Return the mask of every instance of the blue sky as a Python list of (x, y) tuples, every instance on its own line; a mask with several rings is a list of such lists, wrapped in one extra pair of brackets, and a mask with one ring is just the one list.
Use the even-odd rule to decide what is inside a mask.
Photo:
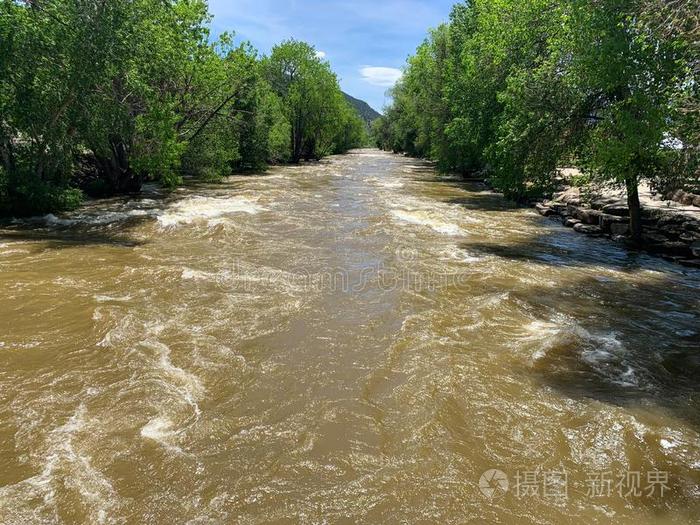
[(216, 34), (226, 31), (235, 31), (239, 40), (249, 40), (262, 53), (268, 53), (274, 44), (291, 37), (308, 42), (325, 55), (338, 75), (343, 89), (348, 93), (367, 102), (380, 112), (388, 100), (384, 94), (396, 79), (407, 58), (424, 39), (429, 28), (447, 20), (451, 7), (457, 0), (434, 0), (428, 1), (404, 0), (209, 0), (210, 10), (214, 16), (213, 29)]

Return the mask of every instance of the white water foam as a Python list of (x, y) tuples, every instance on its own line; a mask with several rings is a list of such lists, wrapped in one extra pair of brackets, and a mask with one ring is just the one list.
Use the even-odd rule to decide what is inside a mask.
[(127, 302), (133, 299), (133, 296), (129, 294), (122, 296), (97, 295), (94, 296), (95, 301), (99, 303), (110, 302)]
[[(158, 358), (155, 363), (157, 368), (163, 375), (172, 380), (170, 383), (172, 387), (179, 395), (184, 402), (192, 407), (195, 418), (198, 419), (201, 413), (198, 401), (205, 394), (205, 388), (197, 376), (174, 365), (170, 359), (171, 349), (166, 345), (156, 341), (148, 340), (141, 342), (141, 345), (156, 352)], [(142, 428), (140, 433), (142, 437), (155, 441), (173, 452), (181, 453), (181, 449), (173, 442), (182, 430), (176, 428), (175, 422), (165, 412), (161, 412), (158, 416), (154, 417)]]
[(155, 441), (163, 446), (170, 451), (178, 453), (182, 453), (182, 450), (179, 446), (172, 444), (177, 435), (177, 431), (175, 430), (173, 421), (164, 416), (157, 416), (149, 421), (140, 431), (140, 435), (145, 438)]
[(183, 397), (186, 402), (192, 406), (196, 414), (199, 415), (200, 411), (197, 401), (203, 394), (205, 389), (200, 380), (197, 376), (174, 365), (170, 359), (171, 351), (169, 347), (162, 343), (154, 341), (143, 341), (140, 345), (155, 351), (158, 356), (157, 365), (164, 373), (174, 379), (180, 386), (179, 390), (183, 393)]
[(487, 257), (483, 255), (476, 255), (465, 250), (455, 245), (448, 247), (440, 252), (441, 260), (445, 260), (449, 261), (452, 260), (464, 263), (474, 263), (484, 261)]
[[(45, 522), (47, 517), (51, 522), (58, 522), (57, 505), (55, 500), (57, 484), (72, 487), (77, 491), (89, 510), (90, 522), (99, 524), (108, 523), (118, 504), (118, 496), (110, 482), (99, 470), (92, 466), (90, 457), (77, 450), (74, 442), (77, 435), (86, 431), (86, 407), (81, 403), (70, 419), (62, 426), (51, 431), (48, 437), (48, 447), (43, 460), (43, 469), (39, 474), (12, 485), (0, 488), (0, 511), (6, 506), (7, 515), (17, 517), (16, 523)], [(41, 505), (36, 504), (37, 499), (43, 501)]]
[(205, 281), (214, 280), (217, 276), (217, 274), (210, 272), (205, 272), (185, 267), (182, 271), (181, 275), (181, 279), (184, 280)]
[(531, 363), (543, 358), (553, 349), (563, 346), (576, 348), (582, 361), (617, 384), (628, 387), (638, 385), (638, 380), (635, 369), (625, 362), (626, 349), (615, 333), (599, 334), (594, 334), (583, 328), (574, 320), (562, 315), (558, 315), (549, 322), (541, 321), (534, 321), (525, 327), (528, 334), (520, 341), (535, 346), (535, 350), (531, 356)]
[(447, 222), (433, 217), (431, 213), (419, 210), (415, 211), (399, 210), (396, 209), (391, 212), (393, 216), (401, 221), (428, 227), (439, 233), (456, 236), (466, 234), (457, 224)]
[(58, 217), (53, 214), (49, 214), (24, 220), (16, 220), (15, 222), (45, 223), (48, 226), (65, 226), (86, 225), (93, 226), (108, 225), (134, 218), (154, 216), (155, 211), (137, 208), (124, 211), (104, 211), (97, 213), (84, 213), (71, 215), (68, 217)]
[(168, 228), (184, 224), (189, 224), (201, 220), (208, 221), (216, 218), (235, 213), (256, 214), (267, 210), (256, 202), (250, 199), (242, 197), (228, 198), (198, 197), (191, 197), (176, 203), (162, 213), (158, 215), (157, 219), (161, 227)]

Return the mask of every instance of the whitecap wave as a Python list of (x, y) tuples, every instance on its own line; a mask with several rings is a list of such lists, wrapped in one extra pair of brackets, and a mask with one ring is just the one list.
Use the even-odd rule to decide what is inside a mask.
[(637, 371), (627, 360), (627, 350), (614, 332), (604, 333), (592, 333), (581, 326), (574, 320), (563, 315), (559, 315), (548, 321), (534, 321), (525, 327), (526, 334), (520, 341), (518, 346), (524, 345), (526, 348), (533, 349), (531, 356), (531, 364), (548, 357), (566, 357), (568, 353), (572, 353), (583, 363), (612, 382), (625, 387), (637, 386), (639, 382)]
[(202, 197), (192, 197), (176, 203), (156, 217), (161, 227), (168, 228), (191, 223), (202, 220), (207, 221), (231, 214), (241, 213), (253, 215), (267, 210), (255, 201), (244, 197), (226, 198)]
[[(156, 368), (164, 381), (169, 384), (169, 390), (177, 393), (179, 400), (190, 406), (194, 414), (194, 421), (199, 419), (201, 412), (198, 401), (205, 394), (205, 389), (199, 377), (173, 364), (170, 358), (171, 352), (169, 346), (157, 341), (147, 340), (140, 342), (142, 346), (156, 352), (158, 358), (155, 362)], [(170, 451), (181, 453), (181, 449), (174, 442), (183, 429), (178, 427), (173, 420), (179, 412), (172, 407), (160, 407), (162, 411), (142, 428), (140, 433), (142, 437), (155, 441)]]
[[(75, 442), (78, 435), (86, 431), (86, 407), (81, 403), (70, 419), (63, 425), (51, 431), (48, 438), (48, 446), (43, 461), (43, 469), (39, 474), (14, 484), (0, 488), (0, 514), (6, 513), (15, 523), (45, 522), (47, 518), (51, 522), (58, 521), (56, 495), (57, 489), (63, 486), (69, 486), (75, 489), (88, 510), (90, 522), (100, 524), (109, 522), (109, 516), (114, 514), (119, 505), (119, 498), (108, 478), (92, 465), (91, 458), (79, 450)], [(37, 506), (37, 500), (42, 502)]]
[(397, 209), (391, 211), (393, 216), (401, 221), (409, 223), (428, 227), (439, 233), (456, 236), (465, 234), (466, 232), (460, 228), (460, 226), (454, 223), (448, 222), (435, 218), (430, 212), (421, 210), (413, 211)]

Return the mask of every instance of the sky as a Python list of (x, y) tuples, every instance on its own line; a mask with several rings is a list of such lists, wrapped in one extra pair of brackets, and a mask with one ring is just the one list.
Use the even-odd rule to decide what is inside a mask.
[(354, 97), (364, 100), (379, 111), (390, 101), (386, 93), (399, 77), (407, 58), (426, 37), (427, 30), (447, 20), (452, 6), (457, 0), (250, 0), (209, 0), (210, 10), (214, 16), (213, 27), (215, 36), (225, 31), (235, 31), (238, 41), (249, 40), (261, 53), (268, 54), (274, 45), (289, 38), (306, 41), (315, 47), (319, 55), (330, 61), (333, 70), (337, 73), (343, 90)]

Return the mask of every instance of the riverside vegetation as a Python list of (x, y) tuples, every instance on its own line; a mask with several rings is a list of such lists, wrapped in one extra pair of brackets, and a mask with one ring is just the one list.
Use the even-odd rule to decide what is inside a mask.
[(700, 10), (697, 0), (471, 0), (454, 6), (449, 22), (433, 30), (407, 63), (404, 78), (393, 90), (393, 103), (384, 117), (373, 124), (376, 143), (382, 148), (435, 160), (443, 170), (466, 172), (484, 171), (495, 188), (520, 201), (553, 192), (560, 166), (576, 165), (583, 171), (573, 183), (593, 182), (626, 188), (631, 238), (641, 240), (644, 219), (637, 189), (642, 180), (661, 192), (697, 186), (700, 136), (700, 52)]
[(99, 196), (137, 192), (144, 181), (156, 181), (169, 188), (180, 184), (186, 175), (212, 181), (236, 171), (260, 168), (267, 164), (315, 159), (365, 144), (367, 126), (345, 98), (328, 63), (307, 43), (289, 40), (275, 47), (269, 56), (261, 56), (248, 44), (235, 44), (232, 34), (226, 33), (213, 40), (209, 30), (210, 14), (204, 0), (109, 0), (0, 0), (0, 215), (30, 215), (77, 208), (84, 194)]

